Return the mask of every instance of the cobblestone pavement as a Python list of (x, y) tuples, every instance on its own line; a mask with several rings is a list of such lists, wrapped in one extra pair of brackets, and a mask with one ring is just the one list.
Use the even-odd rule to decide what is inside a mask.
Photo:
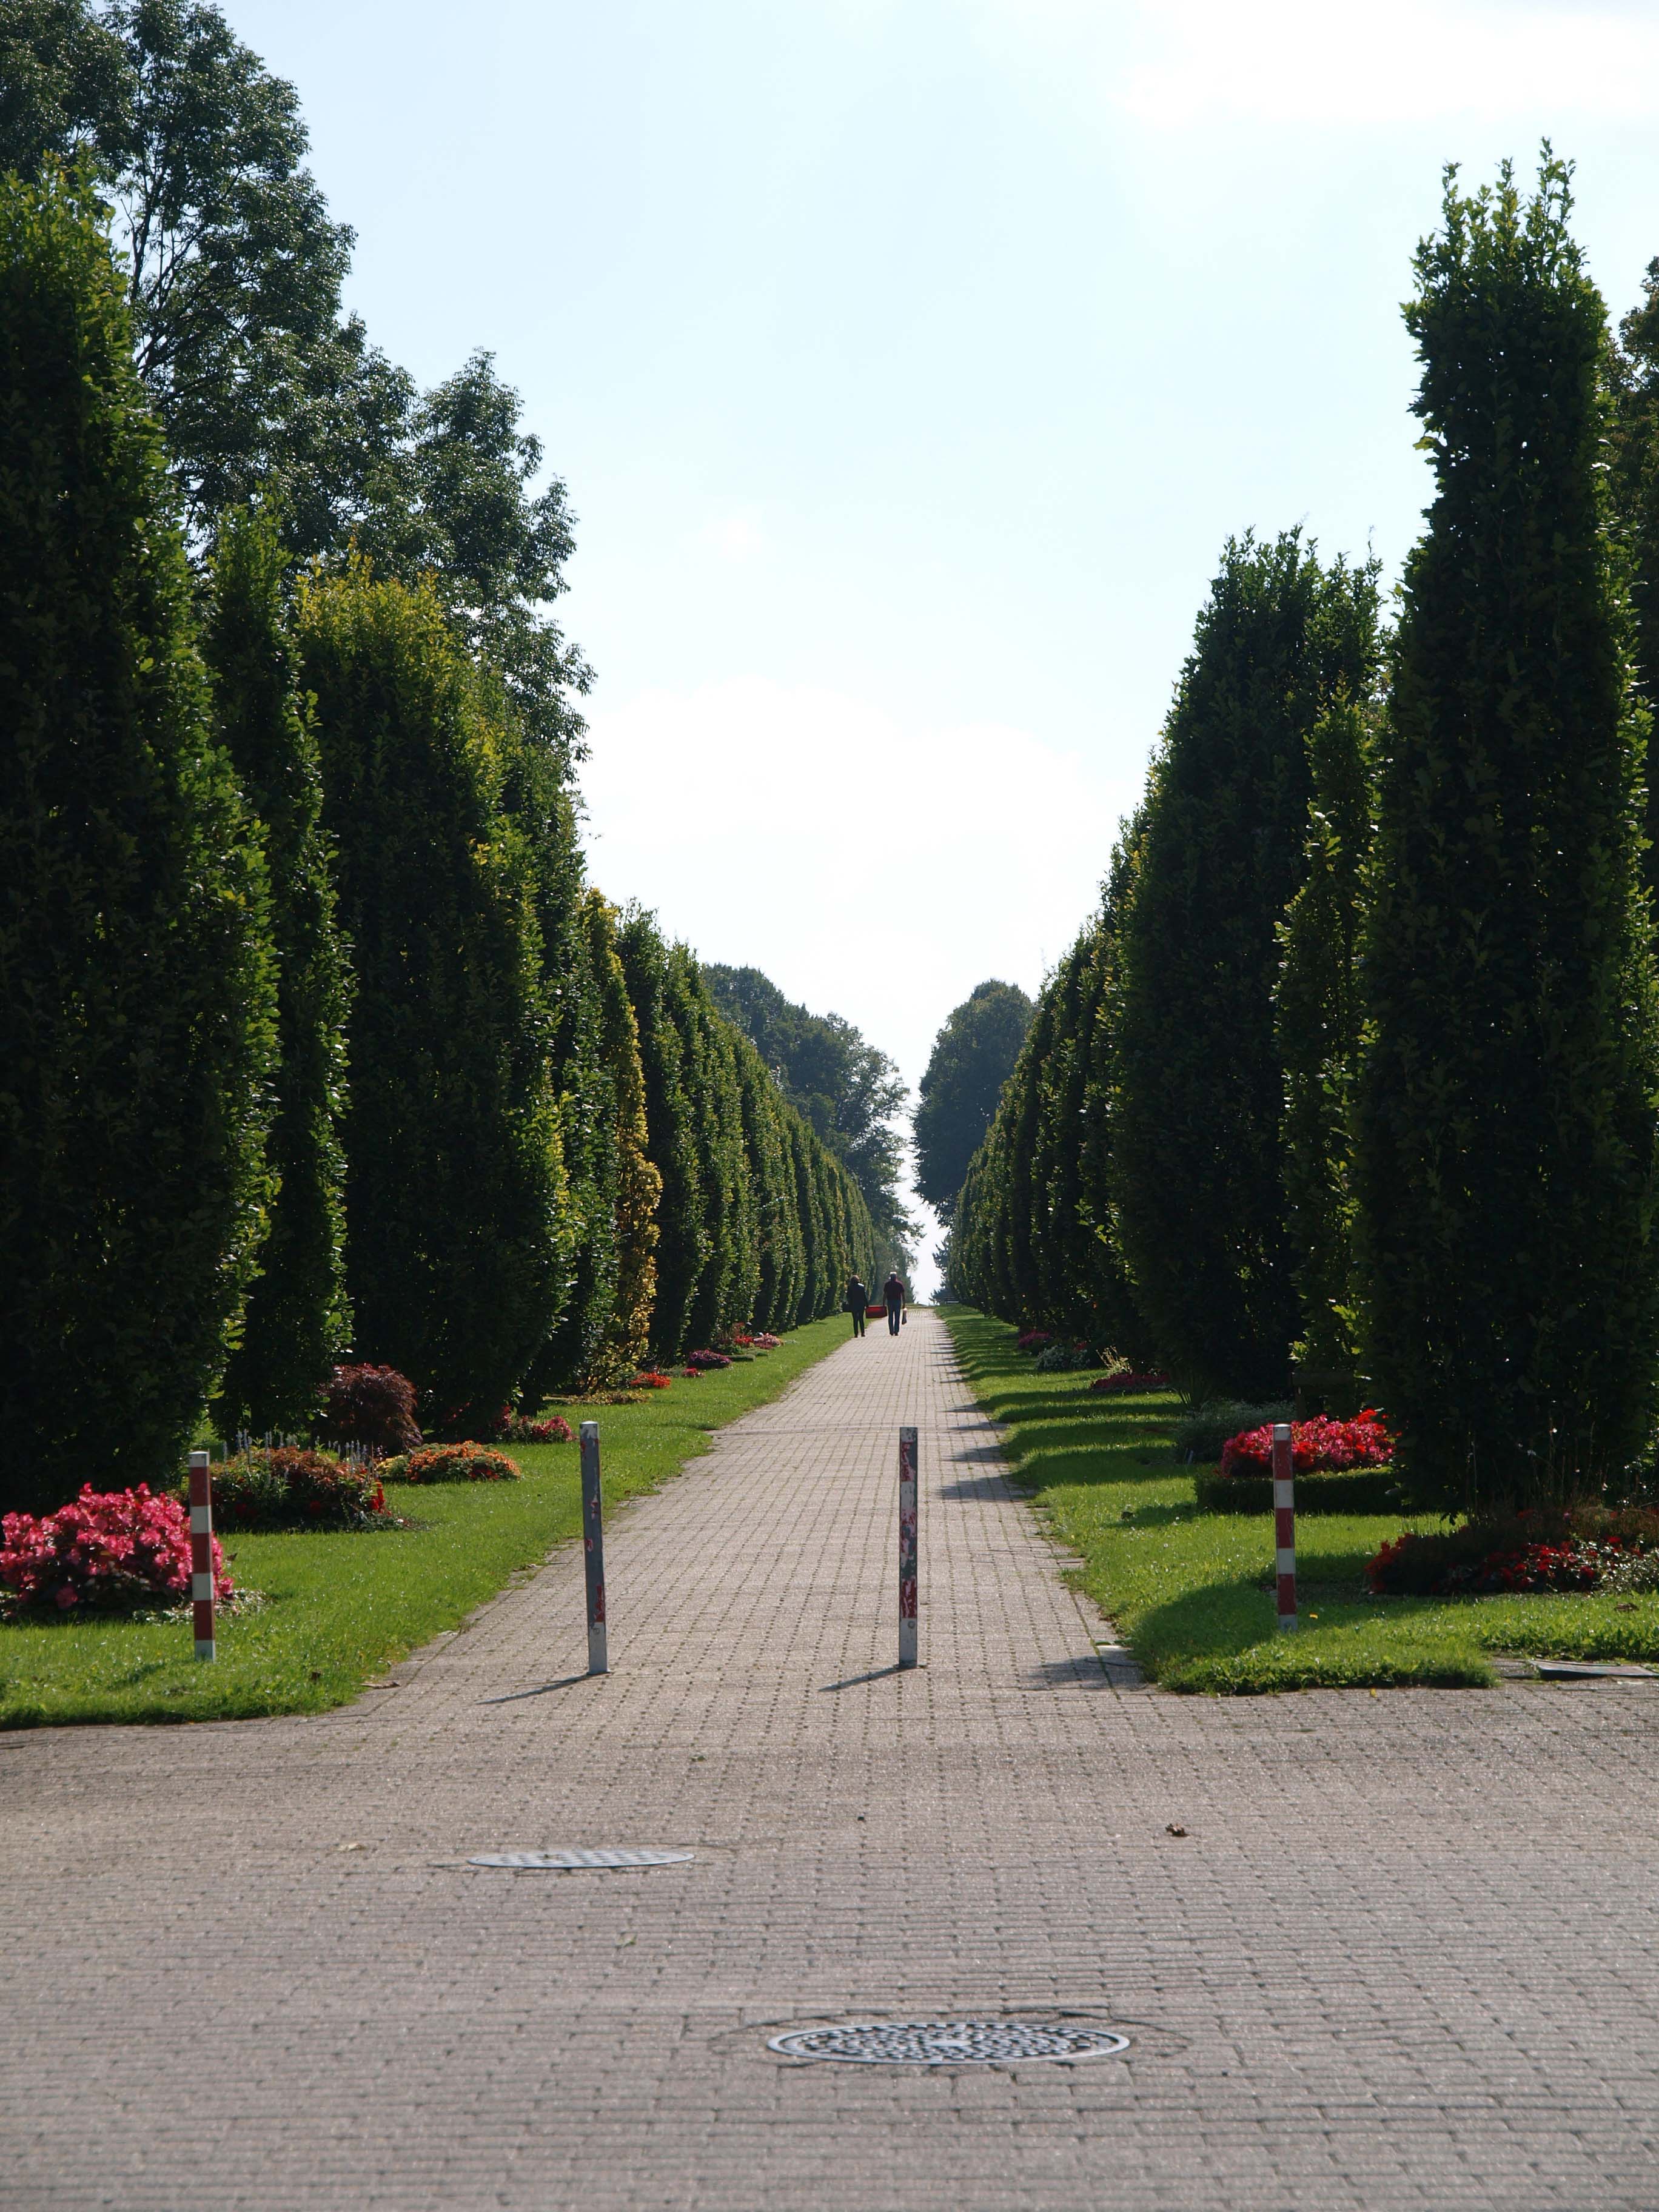
[[(1182, 1700), (1107, 1673), (1034, 1516), (1012, 1495), (938, 1323), (919, 1313), (902, 1335), (849, 1343), (607, 1532), (614, 1674), (586, 1680), (580, 1559), (569, 1552), (354, 1708), (319, 1719), (169, 1729), (44, 1731), (0, 1738), (6, 1905), (0, 2203), (46, 2212), (567, 2207), (590, 2212), (1127, 2212), (1659, 2206), (1659, 2041), (1655, 2035), (1659, 1686)], [(933, 2071), (781, 2060), (766, 2037), (799, 2023), (1062, 2008), (1124, 2026), (1125, 2058)], [(896, 1428), (921, 1428), (925, 1668), (896, 1674)], [(650, 1842), (693, 1847), (692, 1864), (625, 1874), (513, 1874), (467, 1868), (477, 1850)]]

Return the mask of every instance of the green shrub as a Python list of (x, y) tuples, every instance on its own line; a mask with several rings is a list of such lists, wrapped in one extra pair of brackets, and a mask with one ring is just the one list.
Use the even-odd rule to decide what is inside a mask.
[[(196, 647), (190, 578), (156, 433), (135, 376), (122, 286), (89, 201), (61, 179), (35, 187), (0, 176), (0, 1505), (56, 1504), (75, 1472), (96, 1472), (106, 1487), (169, 1482), (224, 1358), (263, 1239), (272, 1187), (262, 1158), (276, 1036), (265, 872), (258, 836), (213, 731), (209, 684)], [(56, 1496), (37, 1495), (46, 1468)]]
[[(1297, 1474), (1294, 1485), (1294, 1506), (1298, 1514), (1378, 1514), (1399, 1510), (1402, 1504), (1399, 1481), (1391, 1467)], [(1270, 1512), (1273, 1507), (1273, 1482), (1272, 1477), (1222, 1476), (1211, 1470), (1194, 1470), (1194, 1492), (1200, 1513), (1253, 1514)]]
[(1212, 1466), (1218, 1463), (1224, 1446), (1233, 1436), (1266, 1425), (1292, 1423), (1294, 1408), (1289, 1401), (1259, 1403), (1237, 1400), (1217, 1400), (1197, 1405), (1176, 1419), (1172, 1436), (1172, 1452), (1178, 1460)]

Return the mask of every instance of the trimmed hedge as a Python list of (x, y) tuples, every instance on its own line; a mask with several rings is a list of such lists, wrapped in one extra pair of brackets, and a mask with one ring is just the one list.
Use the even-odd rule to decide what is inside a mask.
[[(1402, 1509), (1399, 1481), (1392, 1467), (1298, 1475), (1294, 1481), (1294, 1504), (1298, 1514), (1370, 1514), (1395, 1512)], [(1232, 1514), (1267, 1514), (1273, 1509), (1273, 1485), (1271, 1478), (1223, 1476), (1212, 1472), (1194, 1473), (1194, 1492), (1200, 1512)]]

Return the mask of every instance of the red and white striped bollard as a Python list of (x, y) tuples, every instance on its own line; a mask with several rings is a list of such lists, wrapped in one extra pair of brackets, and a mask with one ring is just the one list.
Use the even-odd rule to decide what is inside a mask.
[(210, 1455), (206, 1450), (191, 1450), (188, 1456), (189, 1478), (191, 1590), (196, 1658), (203, 1662), (216, 1659)]
[(1278, 1626), (1280, 1632), (1294, 1631), (1297, 1626), (1294, 1512), (1292, 1429), (1289, 1425), (1279, 1424), (1273, 1427), (1272, 1450), (1276, 1554)]
[(899, 1434), (899, 1669), (913, 1668), (918, 1665), (919, 1604), (918, 1569), (919, 1498), (917, 1459), (917, 1430), (913, 1426), (902, 1426)]
[(604, 1564), (600, 1455), (599, 1424), (586, 1420), (580, 1425), (580, 1440), (588, 1639), (588, 1671), (591, 1675), (608, 1674), (608, 1634)]

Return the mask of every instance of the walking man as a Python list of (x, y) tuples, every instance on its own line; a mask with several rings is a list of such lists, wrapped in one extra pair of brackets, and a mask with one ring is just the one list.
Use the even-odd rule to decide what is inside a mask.
[(903, 1282), (896, 1269), (890, 1273), (884, 1286), (884, 1299), (886, 1309), (890, 1335), (897, 1336), (903, 1321), (906, 1301)]
[(866, 1311), (869, 1303), (869, 1294), (860, 1278), (855, 1274), (849, 1279), (845, 1299), (846, 1308), (853, 1316), (854, 1337), (865, 1336)]

